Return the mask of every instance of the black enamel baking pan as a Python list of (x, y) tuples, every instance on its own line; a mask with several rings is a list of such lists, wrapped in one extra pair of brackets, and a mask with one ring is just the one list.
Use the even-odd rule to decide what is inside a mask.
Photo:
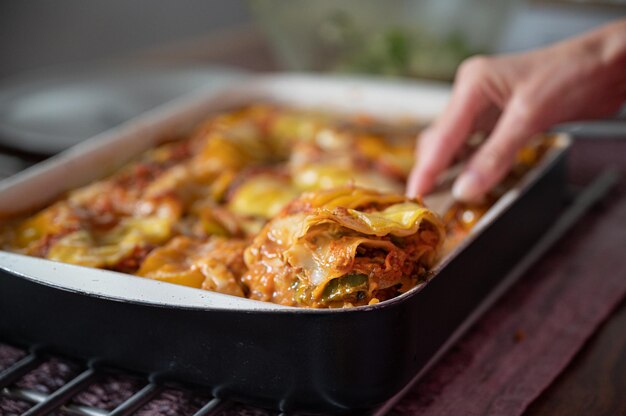
[[(513, 189), (504, 195), (477, 224), (467, 239), (439, 265), (432, 280), (394, 299), (370, 306), (347, 309), (320, 310), (285, 307), (104, 271), (0, 252), (0, 337), (20, 343), (37, 344), (68, 355), (87, 359), (96, 357), (108, 364), (157, 375), (163, 379), (198, 384), (208, 389), (216, 396), (287, 411), (330, 413), (358, 413), (380, 406), (405, 388), (437, 355), (451, 338), (475, 316), (478, 306), (501, 289), (508, 271), (553, 222), (561, 208), (565, 184), (564, 158), (570, 140), (561, 136), (541, 162)], [(439, 112), (449, 96), (446, 87), (408, 82), (385, 82), (369, 79), (279, 75), (250, 80), (221, 93), (198, 93), (88, 141), (1, 184), (0, 189), (0, 215), (8, 215), (40, 206), (69, 188), (77, 187), (105, 174), (156, 143), (162, 135), (185, 127), (214, 111), (251, 102), (278, 101), (295, 106), (320, 107), (339, 112), (364, 112), (381, 117), (407, 117), (428, 119)]]

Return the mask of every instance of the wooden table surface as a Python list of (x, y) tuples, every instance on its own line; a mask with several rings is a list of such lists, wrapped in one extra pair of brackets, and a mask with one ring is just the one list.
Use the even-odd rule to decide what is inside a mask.
[[(626, 415), (626, 298), (621, 303), (605, 323), (597, 331), (566, 369), (544, 393), (531, 405), (526, 414), (530, 416), (544, 416), (604, 415), (609, 416)], [(621, 172), (622, 178), (610, 199), (616, 200), (626, 197), (626, 131), (623, 140), (580, 140), (575, 142), (570, 155), (570, 181), (576, 184), (583, 185), (604, 169), (613, 168)], [(621, 273), (626, 280), (626, 269), (616, 269), (614, 273)]]
[(539, 397), (527, 411), (527, 415), (539, 416), (576, 415), (626, 415), (626, 302), (622, 302), (620, 306), (610, 318), (599, 330), (563, 373), (559, 376), (552, 386)]

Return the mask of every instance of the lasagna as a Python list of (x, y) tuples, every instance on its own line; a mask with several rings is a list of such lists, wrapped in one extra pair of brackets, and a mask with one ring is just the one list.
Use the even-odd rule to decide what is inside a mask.
[[(139, 156), (136, 160), (106, 178), (70, 192), (38, 212), (18, 218), (5, 219), (0, 228), (1, 249), (57, 261), (133, 274), (141, 277), (270, 302), (303, 307), (347, 307), (371, 304), (397, 296), (426, 280), (445, 247), (444, 240), (459, 241), (471, 226), (463, 212), (472, 210), (474, 222), (487, 207), (457, 207), (443, 221), (417, 201), (403, 197), (405, 182), (412, 165), (418, 126), (408, 122), (380, 123), (366, 116), (346, 117), (262, 104), (211, 115), (181, 138), (168, 140)], [(529, 164), (520, 160), (520, 173)]]

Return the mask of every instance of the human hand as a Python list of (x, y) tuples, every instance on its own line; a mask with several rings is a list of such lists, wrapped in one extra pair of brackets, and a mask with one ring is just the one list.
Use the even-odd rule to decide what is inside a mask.
[(597, 118), (614, 114), (626, 99), (626, 19), (589, 33), (542, 49), (524, 53), (490, 57), (478, 56), (465, 61), (458, 70), (450, 101), (441, 116), (422, 134), (417, 147), (417, 160), (410, 175), (407, 187), (407, 195), (413, 197), (427, 194), (433, 187), (440, 173), (448, 167), (463, 144), (473, 132), (482, 131), (489, 134), (488, 138), (472, 157), (453, 186), (453, 194), (456, 199), (469, 202), (478, 201), (498, 183), (510, 170), (518, 150), (536, 134), (557, 123), (574, 120)]

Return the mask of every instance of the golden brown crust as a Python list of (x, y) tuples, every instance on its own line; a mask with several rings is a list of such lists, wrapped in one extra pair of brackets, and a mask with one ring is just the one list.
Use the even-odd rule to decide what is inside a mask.
[[(436, 260), (445, 233), (437, 218), (417, 201), (407, 200), (403, 195), (404, 183), (413, 161), (415, 127), (382, 125), (366, 115), (340, 120), (326, 114), (295, 110), (269, 105), (255, 105), (210, 116), (185, 139), (167, 143), (150, 150), (112, 176), (73, 191), (60, 200), (30, 217), (6, 221), (0, 228), (0, 248), (59, 261), (138, 274), (145, 277), (260, 300), (300, 306), (339, 307), (372, 303), (398, 295), (419, 283)], [(445, 250), (458, 243), (489, 205), (482, 207), (457, 207), (444, 218), (449, 242)], [(521, 153), (513, 180), (520, 177), (546, 151), (541, 145)]]

